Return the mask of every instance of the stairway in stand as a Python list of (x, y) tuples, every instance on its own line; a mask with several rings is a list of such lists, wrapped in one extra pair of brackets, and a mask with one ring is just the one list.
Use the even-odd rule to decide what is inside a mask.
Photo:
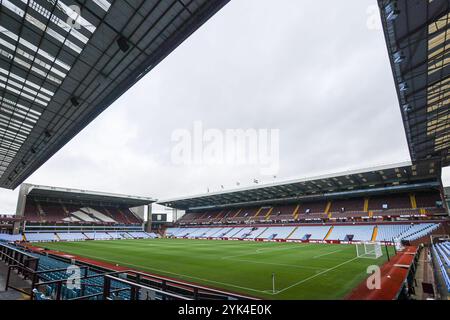
[(331, 234), (333, 229), (334, 229), (334, 226), (331, 226), (326, 235), (324, 239), (325, 240), (327, 240), (330, 235)]
[(378, 232), (378, 226), (375, 226), (373, 230), (373, 235), (372, 233), (371, 241), (376, 241), (376, 239)]
[(298, 226), (294, 228), (286, 238), (287, 239), (289, 239), (292, 235), (293, 234), (296, 232), (299, 227), (300, 226)]

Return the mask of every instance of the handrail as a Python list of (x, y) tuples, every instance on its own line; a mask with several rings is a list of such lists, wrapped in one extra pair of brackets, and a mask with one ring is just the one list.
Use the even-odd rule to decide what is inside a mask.
[[(6, 244), (0, 242), (0, 247), (6, 248), (14, 251), (19, 253), (32, 259), (36, 259), (38, 257), (36, 257), (30, 253), (24, 250), (19, 249), (16, 247)], [(1, 250), (0, 253), (0, 254), (4, 254)]]
[[(68, 299), (66, 300), (84, 300), (98, 296), (108, 296), (112, 293), (116, 293), (129, 290), (136, 290), (136, 288), (142, 289), (146, 289), (164, 296), (182, 300), (193, 300), (186, 297), (161, 290), (127, 280), (112, 276), (121, 272), (109, 272), (101, 274), (79, 277), (72, 278), (69, 280), (84, 280), (94, 278), (103, 277), (104, 283), (111, 280), (123, 283), (130, 286), (130, 288), (109, 289), (109, 295), (105, 290), (105, 286), (102, 286), (103, 290), (99, 293), (87, 295), (79, 297)], [(57, 285), (56, 297), (58, 301), (61, 296), (61, 291), (63, 284), (68, 279), (59, 279), (50, 281), (42, 282), (36, 285), (33, 289), (43, 286), (52, 285), (54, 284)]]
[[(22, 264), (21, 261), (18, 260), (11, 256), (0, 252), (1, 253), (3, 257), (7, 257), (9, 261), (11, 261), (15, 263)], [(37, 259), (39, 258), (34, 258)], [(29, 259), (28, 261), (30, 261)]]
[[(5, 291), (9, 290), (7, 289), (12, 289), (26, 295), (30, 296), (30, 300), (31, 300), (33, 296), (33, 292), (32, 291), (34, 287), (37, 280), (36, 274), (34, 270), (22, 264), (15, 264), (13, 265), (9, 265), (8, 268), (7, 276), (5, 286)], [(31, 285), (30, 292), (23, 290), (23, 288), (18, 288), (10, 284), (10, 281), (11, 271), (16, 268), (21, 271), (23, 275), (28, 276), (30, 276), (31, 281)]]
[[(73, 281), (76, 280), (81, 280), (90, 279), (94, 278), (103, 277), (109, 274), (110, 273), (103, 273), (101, 274), (93, 275), (76, 277), (72, 277), (69, 279)], [(68, 280), (66, 279), (56, 279), (58, 280), (54, 280), (42, 282), (38, 284), (38, 286), (45, 285), (55, 284), (59, 282), (63, 282)], [(68, 269), (63, 269), (66, 270)]]
[[(105, 278), (109, 278), (109, 279), (127, 284), (133, 287), (137, 287), (143, 289), (150, 289), (146, 286), (123, 279), (115, 277), (111, 275), (106, 275)], [(179, 295), (171, 293), (157, 289), (151, 288), (152, 291), (156, 293), (182, 300), (194, 300), (180, 295)]]
[[(58, 272), (65, 271), (68, 269), (66, 268), (60, 268), (58, 269), (51, 269), (47, 270), (35, 271), (36, 274), (39, 274), (53, 272)], [(89, 269), (89, 267), (87, 266), (76, 266), (79, 267), (81, 269)]]
[(206, 293), (212, 293), (229, 296), (235, 297), (243, 299), (258, 300), (257, 298), (251, 297), (246, 296), (234, 293), (231, 293), (217, 289), (206, 287), (199, 285), (195, 285), (188, 283), (172, 279), (162, 278), (158, 276), (149, 275), (149, 274), (133, 270), (127, 270), (123, 271), (118, 271), (109, 274), (122, 273), (129, 273), (141, 276), (143, 278), (155, 280), (163, 281), (167, 283), (175, 284), (192, 289), (198, 289), (202, 290)]

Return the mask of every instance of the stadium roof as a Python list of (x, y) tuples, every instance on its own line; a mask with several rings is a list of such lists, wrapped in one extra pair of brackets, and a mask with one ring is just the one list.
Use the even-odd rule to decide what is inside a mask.
[(440, 180), (441, 168), (437, 161), (425, 161), (414, 164), (409, 162), (392, 165), (380, 166), (362, 170), (354, 170), (335, 174), (331, 174), (308, 178), (292, 180), (225, 191), (213, 192), (195, 196), (161, 200), (158, 204), (183, 210), (201, 209), (240, 204), (272, 202), (290, 200), (312, 199), (324, 196), (342, 196), (360, 192), (379, 192), (387, 187), (399, 190), (418, 188), (423, 188), (425, 182), (440, 187)]
[(133, 1), (103, 0), (0, 0), (0, 187), (14, 189), (134, 84), (153, 68), (230, 0), (137, 0)]
[(46, 186), (26, 184), (22, 184), (20, 191), (19, 198), (25, 196), (38, 200), (66, 200), (70, 202), (99, 203), (105, 204), (122, 205), (130, 207), (136, 207), (150, 204), (156, 201), (156, 199), (145, 197), (126, 195), (116, 194), (94, 191)]
[(412, 161), (435, 158), (441, 161), (442, 166), (448, 166), (450, 162), (450, 155), (448, 151), (450, 146), (450, 110), (449, 106), (450, 88), (449, 24), (450, 1), (446, 0), (421, 1), (401, 0), (378, 0), (386, 40), (405, 129)]

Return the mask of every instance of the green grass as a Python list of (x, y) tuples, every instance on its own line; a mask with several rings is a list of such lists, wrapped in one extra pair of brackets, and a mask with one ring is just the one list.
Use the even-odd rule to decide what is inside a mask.
[[(387, 261), (383, 247), (384, 256), (377, 259), (356, 258), (355, 245), (305, 244), (268, 242), (165, 239), (142, 240), (96, 241), (43, 243), (39, 246), (132, 268), (147, 272), (254, 296), (265, 299), (341, 299), (368, 276), (366, 272), (367, 266), (375, 264), (379, 265)], [(272, 273), (275, 273), (276, 292), (272, 293)]]

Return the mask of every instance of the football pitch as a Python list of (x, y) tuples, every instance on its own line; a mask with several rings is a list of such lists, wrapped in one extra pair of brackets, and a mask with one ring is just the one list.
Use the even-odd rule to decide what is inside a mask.
[[(146, 239), (140, 240), (93, 241), (43, 243), (38, 246), (131, 268), (150, 273), (169, 277), (265, 299), (342, 299), (368, 276), (366, 270), (369, 265), (381, 265), (388, 259), (383, 246), (383, 256), (377, 259), (357, 258), (355, 245), (347, 245), (241, 241), (162, 239)], [(275, 292), (273, 288), (272, 273), (275, 277)], [(393, 249), (389, 247), (389, 252), (393, 256)]]

